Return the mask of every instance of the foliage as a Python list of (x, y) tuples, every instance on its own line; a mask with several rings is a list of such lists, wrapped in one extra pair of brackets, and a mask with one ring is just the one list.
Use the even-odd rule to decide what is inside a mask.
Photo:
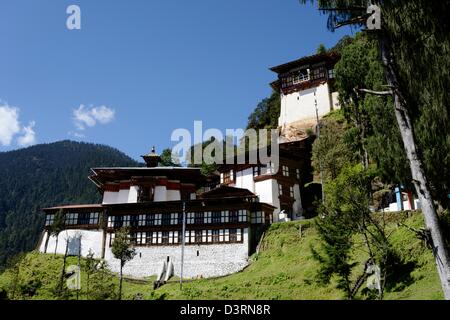
[(327, 49), (324, 44), (320, 44), (318, 48), (317, 49), (316, 53), (319, 54), (323, 54), (327, 53)]
[(383, 85), (385, 83), (382, 64), (379, 60), (379, 50), (376, 41), (366, 34), (358, 33), (352, 42), (341, 49), (341, 58), (335, 67), (336, 79), (336, 85), (345, 115), (353, 131), (353, 139), (353, 152), (358, 153), (362, 163), (364, 158), (364, 153), (367, 152), (370, 161), (377, 163), (378, 173), (386, 183), (403, 184), (407, 186), (407, 182), (411, 180), (409, 168), (397, 123), (394, 116), (392, 98), (369, 95), (361, 95), (354, 88), (367, 88), (382, 91), (386, 89)]
[(54, 143), (38, 145), (27, 148), (9, 152), (0, 152), (0, 266), (4, 266), (8, 258), (19, 252), (28, 251), (34, 249), (43, 228), (44, 217), (43, 208), (64, 204), (81, 204), (96, 203), (101, 200), (94, 184), (87, 179), (91, 167), (112, 166), (135, 166), (139, 164), (116, 149), (102, 145), (64, 141)]
[(316, 139), (313, 145), (312, 156), (312, 165), (317, 173), (321, 172), (325, 181), (335, 179), (343, 167), (352, 161), (354, 161), (354, 155), (348, 143), (344, 140), (344, 136), (346, 133), (345, 121), (336, 117), (329, 117), (320, 123), (320, 137)]
[(278, 119), (280, 115), (280, 109), (281, 103), (280, 96), (278, 92), (273, 91), (270, 97), (264, 99), (259, 103), (255, 109), (250, 115), (248, 119), (247, 129), (274, 129), (278, 128)]
[(181, 166), (178, 159), (172, 159), (172, 153), (171, 149), (168, 148), (163, 150), (160, 156), (161, 158), (160, 165), (164, 167), (179, 167)]
[[(372, 170), (366, 170), (360, 164), (353, 166), (347, 166), (343, 168), (336, 179), (328, 182), (325, 187), (325, 200), (320, 209), (319, 219), (317, 221), (318, 232), (321, 239), (322, 252), (320, 255), (313, 247), (313, 256), (321, 263), (318, 273), (318, 279), (327, 285), (335, 274), (338, 278), (337, 287), (346, 293), (347, 298), (352, 299), (361, 286), (361, 282), (366, 276), (366, 270), (370, 264), (379, 266), (383, 273), (381, 285), (382, 290), (387, 280), (386, 274), (392, 266), (391, 259), (397, 255), (392, 249), (383, 225), (374, 219), (369, 208), (369, 194), (371, 190), (371, 183), (374, 177)], [(354, 247), (365, 248), (368, 255), (368, 260), (362, 263), (364, 272), (353, 282), (350, 278), (351, 270), (359, 264), (352, 260), (350, 253)], [(354, 239), (357, 234), (362, 241), (358, 244)], [(379, 298), (383, 297), (380, 291)]]
[(115, 233), (115, 237), (112, 246), (111, 251), (113, 255), (116, 259), (120, 260), (120, 268), (119, 297), (119, 301), (122, 296), (122, 284), (123, 280), (122, 273), (123, 268), (127, 262), (133, 259), (136, 254), (136, 250), (132, 246), (130, 239), (129, 233), (129, 229), (125, 228), (121, 228), (118, 232)]

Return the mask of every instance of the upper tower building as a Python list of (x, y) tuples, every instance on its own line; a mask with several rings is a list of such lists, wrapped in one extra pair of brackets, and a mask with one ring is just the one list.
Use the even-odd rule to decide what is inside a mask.
[(340, 108), (338, 100), (338, 94), (334, 88), (334, 67), (339, 59), (339, 55), (335, 52), (331, 52), (305, 57), (277, 66), (270, 69), (278, 74), (278, 79), (270, 85), (281, 94), (281, 102), (280, 115), (278, 123), (280, 130), (281, 142), (288, 142), (298, 140), (306, 137), (307, 129), (313, 129), (317, 123), (317, 118), (321, 118), (333, 110)]

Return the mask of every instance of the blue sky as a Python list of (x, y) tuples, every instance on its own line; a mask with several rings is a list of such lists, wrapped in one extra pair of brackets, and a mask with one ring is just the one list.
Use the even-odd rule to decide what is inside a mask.
[[(268, 96), (271, 91), (269, 84), (276, 76), (268, 68), (315, 52), (320, 42), (331, 48), (344, 34), (351, 34), (349, 27), (332, 34), (326, 28), (326, 16), (320, 14), (315, 6), (303, 6), (296, 0), (191, 0), (82, 0), (1, 0), (0, 5), (0, 36), (2, 47), (0, 53), (0, 151), (12, 150), (34, 143), (47, 143), (66, 139), (107, 144), (119, 149), (136, 159), (154, 145), (160, 150), (175, 145), (170, 141), (172, 130), (179, 128), (193, 130), (194, 120), (202, 120), (204, 128), (245, 128), (248, 116), (260, 100)], [(81, 8), (81, 30), (68, 30), (66, 8), (73, 3)]]

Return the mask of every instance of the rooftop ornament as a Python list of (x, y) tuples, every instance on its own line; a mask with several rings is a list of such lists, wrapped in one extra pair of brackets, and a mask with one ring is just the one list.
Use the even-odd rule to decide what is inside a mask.
[(145, 161), (148, 168), (152, 168), (157, 167), (160, 161), (161, 161), (161, 157), (157, 154), (154, 145), (151, 151), (151, 152), (145, 155), (141, 156), (144, 160)]

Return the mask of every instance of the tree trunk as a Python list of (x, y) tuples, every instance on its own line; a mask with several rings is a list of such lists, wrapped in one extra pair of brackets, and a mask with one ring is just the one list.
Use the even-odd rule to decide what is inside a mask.
[(48, 244), (50, 236), (49, 232), (47, 231), (46, 235), (46, 239), (45, 244), (44, 253), (47, 253)]
[(58, 254), (57, 253), (58, 242), (59, 238), (59, 234), (57, 235), (56, 236), (56, 241), (54, 255)]
[(380, 39), (382, 58), (386, 73), (388, 84), (393, 90), (395, 113), (406, 153), (407, 157), (409, 161), (413, 180), (420, 202), (425, 219), (426, 227), (430, 231), (433, 243), (433, 254), (435, 258), (440, 279), (445, 298), (450, 301), (450, 261), (443, 235), (439, 224), (439, 220), (428, 185), (428, 182), (424, 172), (422, 160), (419, 157), (413, 131), (412, 123), (401, 93), (394, 65), (394, 59), (389, 38), (383, 33)]
[(63, 260), (63, 265), (60, 280), (60, 294), (62, 294), (64, 286), (65, 269), (66, 265), (66, 261), (68, 250), (68, 245), (69, 241), (67, 239), (66, 246), (64, 257)]
[(123, 276), (122, 272), (123, 268), (123, 264), (121, 263), (120, 267), (119, 284), (119, 295), (118, 300), (121, 300), (122, 294), (122, 286)]

